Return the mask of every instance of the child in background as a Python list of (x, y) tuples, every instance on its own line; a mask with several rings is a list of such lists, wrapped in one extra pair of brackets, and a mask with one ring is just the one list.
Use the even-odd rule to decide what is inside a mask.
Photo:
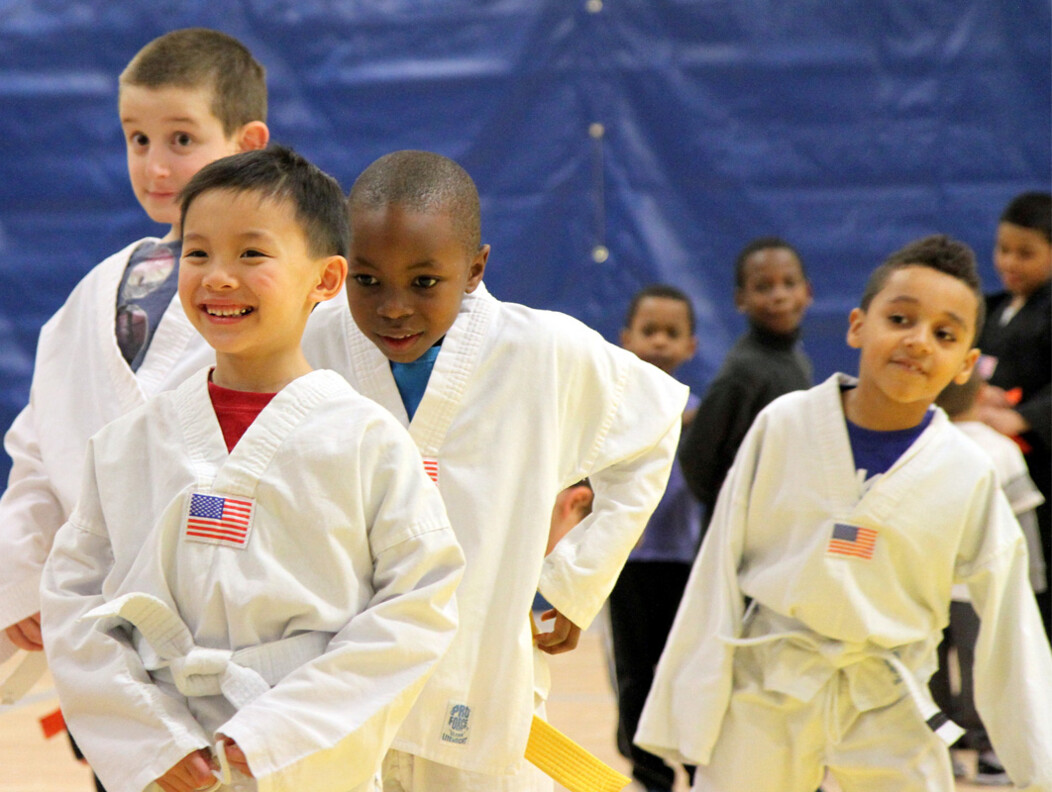
[(175, 296), (180, 232), (177, 194), (200, 168), (217, 158), (267, 145), (265, 70), (239, 41), (212, 29), (185, 29), (163, 35), (140, 50), (120, 75), (118, 108), (126, 144), (129, 176), (135, 196), (151, 219), (168, 227), (163, 237), (140, 239), (99, 264), (81, 280), (60, 310), (41, 328), (29, 400), (5, 436), (4, 446), (12, 461), (7, 488), (0, 499), (0, 662), (18, 649), (40, 652), (39, 593), (41, 571), (57, 530), (69, 517), (80, 489), (82, 465), (88, 439), (108, 422), (144, 403), (153, 394), (171, 388), (213, 358), (213, 352), (188, 323)]
[[(957, 744), (978, 750), (976, 782), (985, 785), (1011, 784), (993, 751), (976, 709), (972, 678), (976, 640), (980, 626), (978, 618), (969, 600), (966, 585), (955, 584), (949, 622), (938, 649), (939, 666), (929, 683), (935, 703), (967, 732)], [(1028, 549), (1030, 582), (1035, 592), (1044, 591), (1047, 585), (1045, 562), (1038, 535), (1035, 508), (1045, 500), (1028, 475), (1026, 463), (1017, 445), (979, 420), (977, 398), (984, 385), (978, 373), (974, 372), (965, 384), (950, 383), (935, 401), (958, 427), (993, 459), (1000, 485), (1026, 537)], [(959, 695), (952, 696), (949, 665), (951, 647), (955, 649), (960, 689)], [(961, 778), (965, 768), (954, 757), (954, 775)]]
[[(700, 505), (687, 488), (679, 464), (673, 465), (666, 491), (616, 582), (608, 600), (618, 703), (617, 744), (620, 752), (632, 762), (632, 775), (639, 786), (650, 792), (661, 792), (672, 789), (675, 772), (659, 758), (632, 744), (639, 717), (653, 678), (653, 672), (663, 648), (684, 590), (700, 537), (701, 524)], [(670, 375), (695, 354), (697, 344), (693, 306), (685, 293), (671, 286), (657, 285), (644, 288), (632, 298), (621, 334), (621, 346)], [(684, 426), (688, 425), (700, 400), (691, 393), (684, 416)]]
[(310, 370), (299, 342), (314, 305), (340, 294), (346, 273), (348, 230), (343, 193), (335, 181), (289, 150), (280, 147), (226, 158), (203, 168), (181, 192), (183, 247), (178, 282), (183, 311), (216, 353), (216, 364), (105, 427), (90, 440), (83, 490), (71, 519), (60, 529), (45, 568), (42, 591), (43, 636), (65, 718), (99, 777), (113, 790), (142, 790), (155, 783), (167, 792), (211, 786), (213, 760), (238, 769), (236, 788), (291, 789), (340, 792), (372, 789), (384, 750), (457, 627), (453, 595), (464, 562), (436, 488), (427, 478), (412, 440), (394, 419), (332, 372)]
[(784, 792), (814, 791), (827, 768), (845, 792), (894, 789), (900, 792), (952, 792), (954, 784), (947, 746), (962, 733), (933, 704), (927, 690), (955, 582), (966, 583), (981, 621), (975, 664), (976, 702), (994, 744), (1016, 786), (1035, 792), (1052, 790), (1052, 661), (1029, 583), (1026, 544), (988, 456), (930, 405), (948, 383), (966, 381), (980, 352), (974, 347), (984, 310), (973, 254), (964, 244), (936, 235), (905, 246), (871, 274), (859, 306), (850, 313), (847, 343), (860, 351), (858, 379), (838, 374), (813, 389), (784, 395), (763, 410), (750, 430), (724, 485), (643, 713), (635, 741), (646, 749), (675, 760), (697, 763), (694, 790), (768, 789), (773, 778)]
[[(535, 694), (533, 645), (528, 615), (536, 590), (552, 605), (553, 629), (538, 636), (537, 645), (548, 653), (568, 651), (599, 611), (665, 487), (674, 455), (688, 389), (569, 316), (500, 302), (482, 284), (490, 246), (481, 244), (479, 197), (471, 177), (455, 162), (431, 152), (401, 151), (379, 158), (356, 181), (349, 196), (352, 242), (347, 292), (351, 311), (329, 327), (312, 322), (311, 359), (346, 376), (356, 390), (378, 401), (408, 428), (439, 487), (467, 560), (464, 580), (457, 593), (461, 623), (454, 642), (402, 728), (385, 763), (384, 782), (387, 790), (479, 790), (485, 792), (551, 789), (551, 781), (523, 759), (534, 715), (543, 713)], [(545, 556), (552, 505), (559, 491), (587, 476), (595, 492), (593, 510)]]
[(706, 525), (712, 514), (718, 493), (738, 449), (754, 419), (767, 404), (785, 393), (811, 387), (812, 365), (800, 346), (800, 325), (812, 299), (812, 290), (799, 255), (791, 245), (778, 237), (761, 237), (750, 242), (737, 257), (735, 265), (735, 304), (747, 318), (750, 328), (735, 343), (701, 401), (695, 419), (687, 429), (678, 456), (688, 486), (704, 507), (703, 519)]
[[(980, 416), (983, 421), (1006, 436), (1017, 438), (1025, 454), (1031, 477), (1046, 500), (1037, 510), (1038, 524), (1045, 559), (1052, 558), (1052, 432), (1052, 291), (1052, 194), (1044, 191), (1020, 194), (1010, 202), (1000, 217), (993, 261), (1006, 290), (986, 298), (989, 318), (979, 342), (982, 354), (978, 370), (991, 387), (982, 390)], [(1037, 596), (1046, 631), (1052, 640), (1052, 589), (1047, 588)]]

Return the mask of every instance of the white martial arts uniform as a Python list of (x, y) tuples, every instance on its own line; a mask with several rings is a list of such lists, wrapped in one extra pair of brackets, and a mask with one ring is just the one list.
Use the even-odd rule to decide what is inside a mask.
[[(205, 370), (103, 429), (91, 440), (80, 501), (57, 537), (44, 571), (42, 596), (45, 645), (67, 723), (106, 788), (141, 791), (192, 750), (214, 745), (217, 730), (234, 739), (245, 753), (261, 790), (339, 791), (369, 787), (394, 732), (456, 630), (454, 594), (464, 563), (438, 493), (426, 476), (413, 442), (389, 415), (332, 372), (315, 371), (290, 383), (264, 408), (229, 455), (208, 394)], [(199, 525), (198, 498), (253, 504), (247, 527)]]
[[(935, 711), (926, 689), (955, 581), (967, 583), (982, 624), (976, 651), (975, 676), (977, 705), (1000, 757), (1016, 782), (1030, 790), (1052, 791), (1052, 661), (1028, 579), (1025, 540), (1000, 489), (989, 459), (937, 410), (928, 427), (886, 473), (864, 486), (856, 473), (841, 403), (841, 386), (851, 380), (838, 374), (815, 388), (781, 397), (760, 414), (743, 444), (723, 488), (636, 733), (636, 744), (671, 760), (699, 764), (696, 789), (745, 790), (759, 779), (779, 779), (779, 790), (814, 789), (826, 763), (845, 789), (953, 789), (946, 751), (922, 725)], [(804, 746), (805, 738), (818, 741), (812, 755)], [(743, 597), (754, 600), (746, 617)], [(909, 772), (930, 774), (926, 782)]]
[[(360, 392), (376, 400), (407, 426), (427, 464), (431, 465), (468, 564), (458, 595), (459, 633), (399, 733), (393, 746), (420, 758), (476, 773), (495, 775), (524, 771), (523, 756), (534, 709), (534, 660), (528, 614), (536, 590), (579, 627), (586, 628), (598, 612), (665, 488), (677, 442), (688, 388), (568, 316), (496, 301), (482, 285), (463, 300), (457, 319), (445, 337), (421, 402), (410, 424), (385, 355), (356, 328), (349, 312), (329, 313), (330, 324), (316, 323), (305, 334), (304, 351), (314, 364), (339, 371)], [(544, 558), (552, 507), (559, 490), (587, 476), (595, 490), (594, 510)]]
[[(0, 628), (16, 623), (39, 611), (40, 574), (58, 528), (68, 519), (79, 493), (83, 460), (88, 439), (108, 422), (143, 404), (150, 395), (173, 387), (214, 359), (214, 352), (196, 332), (182, 311), (177, 294), (162, 317), (139, 369), (133, 373), (121, 353), (115, 337), (115, 312), (121, 279), (133, 251), (144, 243), (160, 241), (151, 238), (137, 241), (100, 263), (81, 280), (61, 309), (44, 324), (39, 337), (29, 401), (6, 433), (4, 445), (13, 462), (7, 488), (0, 499)], [(0, 661), (14, 652), (15, 648), (0, 629)]]

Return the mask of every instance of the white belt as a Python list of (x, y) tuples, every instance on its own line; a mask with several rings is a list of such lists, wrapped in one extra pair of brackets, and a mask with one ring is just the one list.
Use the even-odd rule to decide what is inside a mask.
[(157, 658), (153, 660), (138, 640), (136, 645), (147, 669), (160, 678), (169, 678), (185, 697), (222, 695), (237, 708), (241, 708), (266, 691), (293, 670), (324, 653), (331, 638), (329, 633), (311, 632), (235, 651), (195, 646), (190, 630), (164, 602), (149, 594), (131, 593), (96, 608), (81, 618), (99, 620), (98, 628), (107, 632), (123, 621), (134, 625)]
[[(928, 725), (946, 744), (951, 745), (963, 735), (964, 731), (938, 708), (926, 687), (922, 685), (898, 655), (891, 651), (853, 645), (832, 641), (822, 644), (813, 633), (802, 630), (789, 630), (748, 638), (733, 638), (721, 636), (721, 640), (729, 645), (745, 647), (760, 645), (784, 640), (813, 651), (821, 656), (831, 667), (834, 673), (869, 659), (876, 659), (886, 663), (902, 682), (922, 717)], [(777, 617), (771, 611), (766, 612)]]
[(46, 657), (44, 651), (26, 651), (16, 667), (0, 684), (0, 706), (12, 705), (24, 696), (43, 675), (47, 668)]

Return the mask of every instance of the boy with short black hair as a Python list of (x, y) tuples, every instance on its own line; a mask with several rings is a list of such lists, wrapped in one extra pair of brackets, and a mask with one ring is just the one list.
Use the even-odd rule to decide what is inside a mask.
[[(675, 772), (659, 758), (633, 745), (632, 740), (653, 676), (653, 672), (671, 628), (701, 537), (701, 507), (687, 487), (679, 463), (674, 463), (666, 489), (640, 540), (630, 554), (608, 599), (618, 707), (617, 741), (619, 752), (631, 761), (633, 779), (648, 792), (664, 792), (672, 788)], [(681, 289), (665, 284), (655, 284), (639, 290), (631, 299), (621, 333), (621, 346), (670, 375), (696, 354), (697, 341), (694, 309), (689, 297)], [(691, 393), (683, 417), (683, 426), (689, 427), (698, 408), (699, 398)]]
[(860, 305), (850, 313), (847, 343), (861, 351), (857, 380), (838, 373), (814, 389), (785, 395), (764, 409), (750, 430), (724, 485), (636, 735), (638, 745), (674, 760), (696, 762), (695, 790), (750, 790), (766, 788), (774, 778), (785, 792), (814, 790), (828, 768), (844, 791), (886, 789), (908, 792), (950, 792), (954, 789), (947, 745), (961, 733), (932, 703), (926, 688), (955, 582), (966, 582), (982, 623), (976, 654), (976, 702), (993, 741), (1017, 787), (1044, 792), (1052, 788), (1052, 660), (1029, 584), (1026, 543), (987, 456), (931, 405), (947, 383), (967, 380), (980, 351), (973, 346), (984, 317), (973, 253), (959, 242), (938, 235), (906, 245), (873, 272)]
[[(535, 697), (529, 608), (537, 590), (553, 605), (554, 629), (537, 637), (537, 645), (545, 652), (568, 651), (599, 611), (621, 567), (665, 488), (677, 441), (687, 389), (636, 356), (609, 343), (572, 317), (500, 302), (481, 283), (491, 249), (481, 242), (479, 197), (471, 177), (452, 160), (430, 152), (402, 151), (378, 159), (357, 178), (349, 197), (352, 237), (347, 293), (351, 311), (330, 328), (312, 322), (311, 358), (344, 374), (358, 391), (377, 400), (408, 427), (439, 487), (467, 560), (464, 582), (458, 591), (461, 621), (456, 640), (404, 724), (385, 763), (384, 779), (387, 790), (478, 790), (482, 792), (551, 789), (551, 781), (523, 760), (534, 715), (542, 709)], [(587, 476), (595, 492), (592, 511), (545, 555), (552, 506), (560, 490)]]
[(7, 488), (0, 500), (0, 628), (0, 660), (17, 648), (39, 651), (39, 576), (56, 531), (69, 517), (79, 491), (86, 441), (108, 422), (144, 403), (149, 396), (173, 387), (215, 356), (183, 315), (176, 293), (180, 230), (178, 194), (197, 171), (211, 161), (236, 152), (262, 148), (268, 141), (265, 70), (238, 40), (215, 30), (193, 28), (170, 32), (143, 46), (119, 77), (119, 109), (125, 139), (130, 180), (135, 196), (151, 219), (168, 227), (163, 237), (139, 240), (102, 262), (83, 278), (59, 311), (41, 329), (29, 401), (5, 436), (5, 448), (13, 460)]
[[(428, 480), (411, 439), (386, 411), (355, 392), (334, 372), (312, 371), (299, 342), (313, 307), (341, 293), (346, 271), (347, 223), (342, 192), (337, 182), (288, 149), (278, 147), (223, 159), (203, 168), (181, 192), (183, 243), (178, 292), (187, 318), (216, 351), (216, 363), (108, 425), (91, 439), (80, 500), (58, 535), (43, 574), (43, 635), (65, 718), (99, 777), (111, 789), (147, 789), (154, 782), (167, 792), (246, 784), (238, 775), (257, 778), (266, 789), (372, 790), (381, 759), (399, 724), (456, 630), (455, 590), (464, 562), (435, 486)], [(223, 782), (212, 786), (212, 763), (218, 758)]]
[(779, 237), (765, 236), (750, 241), (737, 256), (734, 269), (736, 307), (747, 319), (749, 328), (734, 344), (701, 400), (694, 421), (685, 430), (678, 456), (687, 485), (703, 505), (703, 520), (706, 525), (712, 514), (718, 493), (738, 449), (754, 419), (767, 404), (785, 393), (810, 387), (812, 383), (812, 365), (801, 345), (801, 323), (812, 300), (812, 291), (800, 255), (789, 243)]

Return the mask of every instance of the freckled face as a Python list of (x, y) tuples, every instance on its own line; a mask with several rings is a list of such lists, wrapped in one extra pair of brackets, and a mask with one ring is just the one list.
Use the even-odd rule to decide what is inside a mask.
[(197, 171), (216, 159), (237, 153), (243, 149), (236, 135), (226, 136), (221, 123), (211, 110), (212, 91), (201, 88), (162, 87), (154, 88), (126, 84), (120, 88), (119, 111), (126, 145), (129, 176), (136, 198), (153, 221), (173, 225), (179, 223), (180, 208), (176, 202), (177, 195)]
[(881, 291), (875, 295), (867, 310), (856, 308), (851, 312), (848, 345), (861, 350), (858, 391), (860, 396), (888, 406), (896, 405), (921, 414), (950, 381), (962, 383), (968, 379), (979, 351), (972, 347), (978, 299), (968, 286), (954, 277), (925, 266), (907, 266), (892, 272)]
[(395, 204), (375, 209), (355, 208), (351, 217), (352, 237), (347, 289), (350, 310), (357, 325), (389, 359), (398, 362), (413, 362), (444, 336), (455, 320), (465, 294), (473, 292), (481, 282), (490, 248), (486, 244), (474, 253), (468, 251), (462, 238), (458, 236), (450, 215), (445, 212), (417, 212)]

